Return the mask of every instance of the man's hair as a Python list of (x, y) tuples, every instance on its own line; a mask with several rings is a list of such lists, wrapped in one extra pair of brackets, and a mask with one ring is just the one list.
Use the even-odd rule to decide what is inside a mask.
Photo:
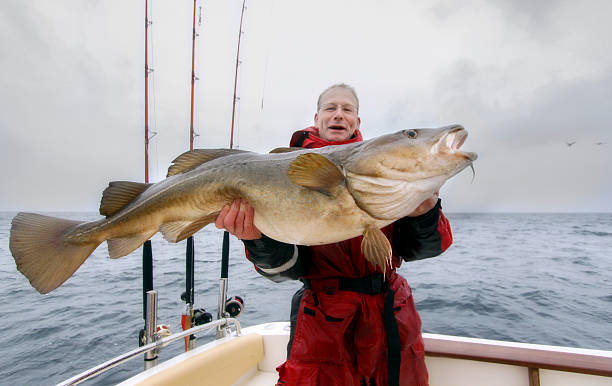
[(339, 83), (331, 86), (326, 89), (320, 94), (318, 99), (317, 102), (317, 113), (321, 108), (321, 101), (324, 95), (330, 91), (337, 88), (341, 88), (346, 90), (350, 92), (354, 97), (357, 103), (356, 107), (357, 113), (359, 110), (359, 99), (355, 90), (353, 87), (344, 83)]

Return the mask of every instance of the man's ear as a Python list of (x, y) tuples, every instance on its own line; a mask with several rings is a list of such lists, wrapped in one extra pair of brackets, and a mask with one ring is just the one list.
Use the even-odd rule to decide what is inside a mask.
[(314, 118), (314, 126), (317, 127), (319, 126), (317, 126), (318, 118), (318, 113), (315, 113)]
[(359, 129), (360, 128), (361, 120), (359, 116), (357, 119), (357, 124), (356, 129)]

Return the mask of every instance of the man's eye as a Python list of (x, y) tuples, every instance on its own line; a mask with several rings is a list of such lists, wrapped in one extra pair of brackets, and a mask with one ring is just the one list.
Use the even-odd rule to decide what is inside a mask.
[(328, 107), (324, 110), (327, 111), (333, 111), (336, 109), (333, 107)]
[(352, 113), (354, 110), (351, 108), (344, 108), (344, 111), (347, 112)]

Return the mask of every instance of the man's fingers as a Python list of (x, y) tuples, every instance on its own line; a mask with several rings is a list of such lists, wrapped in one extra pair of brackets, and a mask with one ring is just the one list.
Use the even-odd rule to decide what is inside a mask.
[(254, 217), (254, 211), (253, 207), (248, 204), (247, 204), (245, 208), (245, 214), (244, 225), (245, 223), (244, 233), (249, 235), (252, 236), (254, 229), (253, 219)]
[(427, 212), (433, 208), (436, 204), (438, 200), (439, 191), (435, 191), (433, 195), (428, 198), (421, 203), (413, 212), (408, 215), (408, 217), (414, 217), (419, 216)]
[(238, 238), (242, 238), (244, 236), (243, 233), (245, 217), (245, 210), (244, 208), (245, 204), (244, 204), (241, 199), (239, 206), (238, 212), (236, 217), (235, 226), (235, 233), (234, 233)]
[(234, 200), (236, 201), (233, 201), (225, 217), (224, 222), (225, 229), (230, 233), (233, 234), (235, 233), (236, 221), (236, 217), (238, 213), (239, 209), (239, 200)]
[(258, 239), (262, 237), (262, 235), (258, 228), (254, 224), (254, 208), (249, 204), (245, 201), (246, 205), (245, 206), (245, 220), (244, 222), (245, 226), (244, 231), (244, 235), (245, 239)]
[(224, 229), (225, 227), (224, 221), (228, 211), (229, 211), (229, 205), (225, 205), (221, 210), (215, 222), (215, 226), (219, 229)]
[(254, 218), (254, 209), (246, 200), (238, 199), (229, 204), (224, 206), (219, 213), (215, 222), (215, 226), (220, 229), (224, 229), (233, 235), (241, 239), (257, 239), (262, 237), (260, 231), (255, 227), (253, 222)]

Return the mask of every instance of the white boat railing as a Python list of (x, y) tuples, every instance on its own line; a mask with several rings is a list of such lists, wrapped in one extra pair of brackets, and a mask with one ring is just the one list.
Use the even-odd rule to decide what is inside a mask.
[(236, 318), (222, 318), (214, 321), (185, 330), (179, 333), (176, 333), (118, 356), (108, 361), (87, 370), (65, 381), (58, 384), (58, 386), (75, 385), (93, 377), (136, 357), (141, 354), (155, 350), (158, 350), (169, 343), (192, 335), (198, 333), (215, 328), (223, 328), (231, 323), (235, 325), (237, 337), (241, 335), (241, 329), (240, 324)]

